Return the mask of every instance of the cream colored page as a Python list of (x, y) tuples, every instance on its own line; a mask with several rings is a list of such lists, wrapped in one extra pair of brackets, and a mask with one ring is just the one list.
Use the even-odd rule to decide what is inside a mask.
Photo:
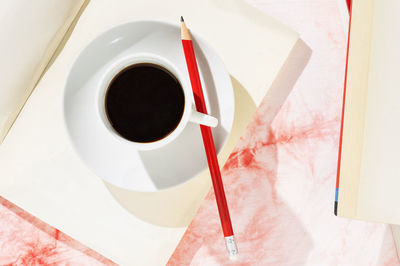
[[(130, 213), (119, 204), (99, 178), (90, 172), (73, 151), (67, 137), (62, 118), (62, 101), (63, 89), (69, 69), (78, 52), (92, 39), (105, 30), (115, 25), (136, 19), (158, 19), (178, 23), (180, 15), (184, 15), (190, 27), (212, 45), (221, 56), (230, 72), (235, 79), (234, 87), (244, 87), (259, 104), (298, 38), (297, 34), (274, 20), (236, 0), (176, 1), (113, 1), (97, 0), (89, 3), (64, 49), (37, 86), (0, 149), (0, 194), (29, 212), (93, 249), (122, 265), (165, 265), (180, 239), (186, 227), (163, 227), (148, 223)], [(190, 219), (199, 203), (209, 188), (209, 175), (203, 175), (182, 186), (155, 194), (137, 193), (124, 193), (139, 202), (143, 202), (142, 212), (148, 211), (146, 218), (157, 215), (154, 209), (158, 205), (160, 211), (170, 210), (167, 214), (177, 221)], [(242, 120), (234, 122), (243, 129), (249, 120), (249, 115)], [(238, 97), (241, 102), (245, 100), (245, 95)], [(124, 197), (120, 191), (118, 196)]]
[(1, 143), (46, 66), (73, 19), (85, 0), (37, 0), (33, 1), (29, 0), (4, 0), (0, 2), (0, 35), (1, 37), (0, 46), (0, 143)]
[(366, 117), (363, 158), (359, 194), (359, 207), (358, 214), (360, 218), (396, 224), (400, 224), (400, 96), (400, 0), (375, 0), (375, 9), (372, 46), (370, 66), (368, 94), (367, 98)]
[(363, 146), (363, 136), (365, 125), (365, 109), (367, 94), (368, 78), (372, 32), (373, 0), (359, 0), (353, 2), (351, 29), (348, 63), (345, 102), (345, 113), (343, 123), (343, 129), (340, 172), (338, 215), (349, 218), (356, 218), (358, 190), (360, 178), (361, 158)]

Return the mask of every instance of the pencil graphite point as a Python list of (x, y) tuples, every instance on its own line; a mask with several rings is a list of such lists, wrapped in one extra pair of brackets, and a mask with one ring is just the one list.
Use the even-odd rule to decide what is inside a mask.
[(181, 39), (184, 40), (191, 40), (191, 37), (189, 31), (186, 26), (182, 15), (181, 18)]

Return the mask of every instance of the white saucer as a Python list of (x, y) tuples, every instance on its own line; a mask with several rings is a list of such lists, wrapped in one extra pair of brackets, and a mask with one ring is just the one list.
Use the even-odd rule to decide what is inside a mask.
[[(207, 167), (207, 163), (199, 127), (195, 124), (189, 123), (179, 137), (169, 144), (157, 150), (145, 151), (137, 151), (130, 146), (116, 140), (105, 128), (96, 107), (96, 87), (105, 70), (117, 59), (122, 56), (146, 53), (164, 57), (185, 75), (187, 84), (190, 84), (180, 38), (180, 29), (178, 25), (155, 21), (136, 21), (117, 26), (103, 33), (86, 46), (76, 59), (67, 78), (64, 97), (64, 114), (66, 126), (71, 141), (76, 151), (87, 166), (98, 176), (107, 182), (119, 187), (136, 191), (151, 192), (176, 186), (186, 182), (194, 177)], [(208, 44), (193, 34), (195, 41), (195, 49), (208, 110), (211, 115), (218, 118), (219, 124), (213, 131), (216, 148), (218, 153), (225, 143), (231, 130), (234, 116), (234, 93), (229, 75), (221, 60)]]

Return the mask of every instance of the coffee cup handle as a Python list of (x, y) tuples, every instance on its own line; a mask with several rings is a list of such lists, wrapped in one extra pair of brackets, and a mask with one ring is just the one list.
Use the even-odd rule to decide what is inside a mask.
[(194, 110), (193, 110), (190, 116), (189, 121), (202, 125), (212, 127), (216, 127), (218, 124), (218, 119), (212, 116), (198, 112)]

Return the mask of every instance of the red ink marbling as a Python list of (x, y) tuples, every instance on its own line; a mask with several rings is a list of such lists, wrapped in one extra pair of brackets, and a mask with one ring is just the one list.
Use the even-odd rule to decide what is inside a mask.
[(398, 265), (399, 263), (389, 225), (352, 221), (333, 216), (333, 207), (340, 122), (346, 46), (336, 1), (324, 1), (303, 0), (294, 2), (289, 0), (273, 1), (252, 1), (255, 5), (299, 31), (302, 38), (312, 50), (312, 55), (306, 67), (293, 88), (284, 100), (279, 97), (266, 97), (257, 111), (243, 136), (223, 168), (222, 175), (239, 250), (239, 259), (234, 262), (228, 260), (212, 190), (207, 196), (171, 258), (168, 265), (348, 265)]
[(97, 265), (115, 265), (113, 262), (90, 249), (56, 229), (46, 224), (0, 196), (0, 265)]

